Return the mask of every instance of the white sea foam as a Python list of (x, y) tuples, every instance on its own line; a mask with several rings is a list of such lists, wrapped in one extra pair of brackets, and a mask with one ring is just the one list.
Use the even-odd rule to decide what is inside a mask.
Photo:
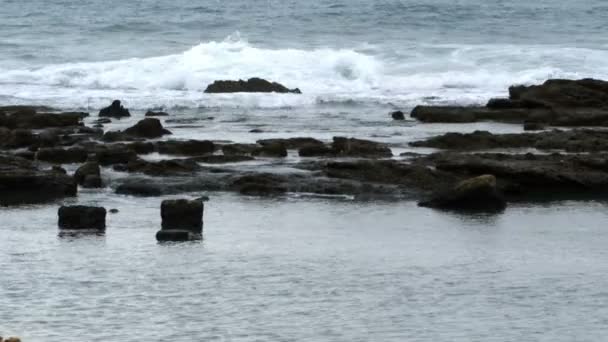
[[(442, 102), (483, 102), (489, 97), (503, 94), (509, 85), (519, 83), (536, 83), (552, 77), (576, 78), (581, 77), (608, 78), (608, 67), (604, 62), (608, 57), (608, 51), (546, 46), (513, 46), (497, 45), (471, 46), (453, 45), (416, 47), (409, 51), (385, 51), (379, 56), (352, 49), (272, 49), (253, 46), (243, 39), (234, 36), (224, 41), (201, 43), (182, 53), (159, 57), (126, 59), (115, 61), (61, 64), (18, 70), (0, 70), (0, 98), (4, 102), (39, 102), (64, 107), (99, 107), (106, 104), (109, 99), (120, 98), (134, 108), (185, 106), (190, 107), (251, 107), (274, 108), (309, 106), (330, 103), (359, 103), (363, 102), (411, 105), (431, 99)], [(206, 85), (218, 79), (244, 79), (250, 77), (261, 77), (282, 83), (291, 88), (299, 87), (305, 95), (245, 94), (203, 95)]]

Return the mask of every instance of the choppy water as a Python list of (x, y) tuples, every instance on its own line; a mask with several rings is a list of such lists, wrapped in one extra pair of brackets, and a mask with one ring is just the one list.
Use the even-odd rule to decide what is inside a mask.
[[(114, 195), (109, 190), (85, 191), (64, 203), (94, 204), (122, 210), (109, 218), (105, 237), (57, 238), (56, 209), (61, 203), (0, 209), (0, 335), (19, 334), (27, 341), (198, 341), (603, 341), (608, 333), (608, 305), (607, 204), (602, 202), (562, 202), (543, 205), (518, 204), (495, 216), (464, 216), (419, 208), (412, 202), (358, 202), (338, 199), (286, 198), (271, 200), (212, 193), (205, 214), (205, 240), (199, 244), (159, 245), (155, 242), (161, 198), (145, 199)], [(388, 111), (421, 103), (476, 103), (504, 93), (510, 84), (540, 82), (551, 77), (608, 77), (608, 5), (601, 1), (483, 1), (479, 0), (381, 1), (344, 0), (282, 1), (84, 1), (0, 0), (0, 104), (35, 103), (95, 112), (117, 97), (133, 110), (134, 117), (106, 126), (115, 130), (134, 124), (148, 108), (165, 108), (172, 114), (164, 124), (179, 138), (214, 139), (248, 142), (271, 137), (311, 136), (326, 140), (338, 134), (388, 142), (396, 154), (407, 149), (407, 142), (443, 132), (488, 129), (498, 132), (520, 132), (521, 126), (500, 124), (428, 125), (391, 121)], [(265, 77), (303, 90), (304, 95), (252, 94), (205, 95), (201, 92), (213, 79)], [(266, 160), (243, 167), (268, 168)], [(252, 128), (262, 128), (263, 134), (248, 133)]]

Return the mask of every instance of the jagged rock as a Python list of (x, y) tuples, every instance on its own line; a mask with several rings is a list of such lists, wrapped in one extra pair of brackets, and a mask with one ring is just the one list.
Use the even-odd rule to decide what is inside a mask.
[(433, 199), (419, 203), (420, 206), (444, 209), (486, 211), (497, 211), (504, 210), (506, 203), (504, 197), (497, 188), (496, 179), (493, 175), (484, 175), (465, 180), (459, 183), (452, 189), (443, 193), (436, 195)]
[(59, 219), (58, 224), (60, 229), (91, 229), (104, 230), (106, 227), (106, 209), (101, 207), (79, 206), (61, 206), (58, 211), (58, 215)]
[(127, 117), (131, 116), (129, 110), (125, 108), (122, 106), (120, 101), (118, 100), (114, 100), (111, 105), (100, 110), (99, 115), (99, 117), (109, 117), (120, 118)]
[(225, 93), (248, 92), (265, 92), (288, 93), (300, 94), (302, 92), (298, 89), (289, 89), (278, 83), (269, 81), (259, 78), (251, 78), (246, 81), (241, 80), (235, 81), (230, 81), (226, 80), (220, 81), (216, 81), (205, 89), (205, 93)]

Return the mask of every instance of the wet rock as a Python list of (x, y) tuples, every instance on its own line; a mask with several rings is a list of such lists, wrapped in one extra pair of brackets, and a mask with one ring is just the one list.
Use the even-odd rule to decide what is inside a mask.
[(510, 99), (522, 102), (529, 107), (532, 105), (545, 107), (554, 109), (565, 108), (604, 108), (608, 109), (608, 82), (594, 79), (568, 80), (562, 79), (553, 79), (545, 81), (542, 85), (524, 86), (513, 86), (509, 88)]
[(191, 173), (201, 170), (201, 166), (195, 161), (187, 159), (180, 159), (164, 160), (153, 162), (146, 161), (141, 159), (135, 159), (137, 160), (132, 160), (127, 163), (127, 168), (128, 172), (137, 172), (152, 176), (164, 176), (177, 175)]
[(257, 149), (253, 150), (252, 155), (255, 156), (275, 158), (283, 158), (287, 156), (287, 150), (284, 144), (280, 143), (269, 143), (257, 148)]
[(359, 157), (368, 157), (372, 158), (387, 157), (391, 157), (392, 153), (389, 147), (384, 144), (372, 141), (352, 138), (338, 137), (333, 138), (332, 148), (338, 156)]
[(194, 200), (179, 199), (177, 200), (166, 200), (162, 202), (161, 209), (162, 229), (157, 233), (156, 237), (158, 241), (186, 241), (195, 239), (199, 239), (202, 237), (204, 205), (202, 201)]
[(244, 195), (261, 196), (273, 196), (282, 194), (287, 192), (286, 180), (285, 176), (283, 176), (267, 173), (261, 173), (259, 174), (250, 174), (238, 177), (232, 182), (231, 187), (233, 189)]
[(455, 106), (416, 106), (411, 113), (411, 117), (423, 122), (432, 123), (468, 123), (480, 121), (488, 121), (520, 123), (526, 120), (544, 121), (548, 122), (553, 120), (554, 113), (547, 109), (508, 108), (469, 107)]
[(261, 129), (253, 129), (248, 132), (250, 133), (261, 133), (265, 132)]
[(260, 147), (256, 144), (230, 144), (228, 145), (223, 145), (221, 146), (222, 152), (224, 155), (249, 155), (253, 153), (253, 151)]
[(203, 163), (212, 164), (235, 163), (248, 161), (255, 160), (253, 157), (245, 155), (208, 155), (192, 158), (189, 159), (194, 161)]
[(78, 184), (83, 185), (87, 176), (93, 176), (100, 177), (100, 167), (98, 162), (89, 161), (84, 164), (77, 169), (74, 174), (75, 179)]
[(112, 209), (111, 210), (110, 208), (109, 213), (114, 214), (119, 213), (119, 210), (114, 208)]
[(322, 141), (313, 138), (307, 137), (293, 137), (295, 138), (275, 139), (268, 139), (258, 140), (257, 144), (264, 146), (281, 144), (285, 146), (285, 148), (290, 149), (298, 149), (306, 146), (313, 145), (323, 145)]
[(477, 177), (465, 180), (459, 183), (453, 188), (443, 193), (436, 195), (433, 199), (419, 203), (420, 206), (444, 209), (483, 211), (502, 211), (506, 206), (506, 202), (503, 195), (498, 190), (496, 184), (496, 178), (492, 175), (483, 175)]
[(39, 203), (51, 199), (66, 197), (76, 195), (76, 185), (73, 178), (52, 170), (44, 171), (40, 170), (31, 161), (18, 157), (10, 155), (0, 155), (0, 202), (31, 203)]
[(125, 164), (132, 160), (137, 159), (137, 154), (132, 150), (125, 145), (108, 145), (106, 146), (101, 146), (94, 151), (95, 157), (99, 164), (104, 166), (118, 164)]
[(523, 127), (525, 131), (537, 131), (545, 129), (545, 125), (539, 122), (537, 122), (525, 121)]
[(305, 146), (301, 147), (298, 152), (300, 157), (314, 157), (331, 156), (335, 156), (336, 152), (331, 148), (323, 144), (312, 144)]
[(174, 155), (182, 155), (193, 156), (210, 154), (215, 151), (215, 145), (212, 141), (204, 140), (187, 140), (183, 141), (173, 140), (163, 141), (157, 143), (156, 146), (159, 153)]
[(55, 165), (54, 164), (51, 168), (51, 171), (60, 174), (67, 175), (67, 171), (63, 168), (59, 166)]
[(58, 215), (59, 219), (58, 224), (60, 229), (91, 229), (104, 230), (106, 227), (106, 209), (101, 207), (81, 206), (61, 206), (58, 211)]
[(39, 161), (43, 161), (47, 162), (60, 164), (71, 163), (81, 163), (85, 161), (88, 156), (88, 152), (82, 148), (76, 147), (74, 148), (65, 149), (59, 148), (45, 148), (41, 149), (37, 152), (36, 156)]
[(120, 101), (118, 100), (114, 100), (111, 105), (100, 110), (99, 115), (99, 117), (107, 117), (120, 118), (127, 117), (131, 116), (129, 110), (125, 108), (122, 106)]
[(269, 81), (259, 78), (251, 78), (246, 81), (241, 80), (235, 81), (224, 80), (222, 81), (216, 81), (205, 89), (205, 93), (225, 93), (248, 92), (264, 92), (287, 93), (292, 93), (299, 94), (302, 92), (298, 89), (289, 89), (278, 83)]
[(158, 119), (152, 118), (146, 118), (138, 122), (133, 126), (124, 130), (125, 134), (138, 137), (149, 138), (158, 138), (164, 135), (171, 134), (171, 132), (163, 128), (162, 124)]
[(394, 121), (395, 120), (405, 120), (405, 116), (403, 112), (401, 111), (395, 111), (391, 113), (390, 114)]
[(147, 111), (145, 114), (146, 117), (156, 117), (169, 116), (169, 114), (165, 112), (159, 111)]
[(100, 176), (92, 175), (87, 175), (84, 180), (82, 184), (83, 188), (99, 188), (103, 187), (103, 184), (102, 180)]

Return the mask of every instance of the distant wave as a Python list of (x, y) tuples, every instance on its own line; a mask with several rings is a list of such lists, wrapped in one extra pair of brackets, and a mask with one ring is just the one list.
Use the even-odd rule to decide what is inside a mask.
[[(56, 64), (35, 68), (12, 70), (0, 69), (0, 95), (17, 101), (44, 102), (67, 106), (101, 105), (110, 98), (119, 97), (143, 108), (152, 106), (235, 107), (266, 107), (279, 108), (338, 103), (348, 106), (366, 103), (373, 104), (377, 103), (411, 105), (432, 99), (436, 101), (469, 103), (485, 101), (488, 97), (505, 94), (507, 86), (517, 83), (526, 84), (540, 82), (553, 77), (575, 78), (582, 77), (608, 78), (608, 51), (549, 46), (465, 45), (419, 45), (399, 55), (398, 49), (380, 54), (367, 50), (323, 48), (308, 49), (274, 49), (255, 46), (236, 34), (222, 41), (213, 41), (200, 43), (183, 52), (164, 56), (100, 62)], [(219, 79), (244, 79), (251, 77), (263, 77), (303, 91), (303, 96), (285, 96), (254, 94), (206, 95), (202, 93), (208, 84)]]

